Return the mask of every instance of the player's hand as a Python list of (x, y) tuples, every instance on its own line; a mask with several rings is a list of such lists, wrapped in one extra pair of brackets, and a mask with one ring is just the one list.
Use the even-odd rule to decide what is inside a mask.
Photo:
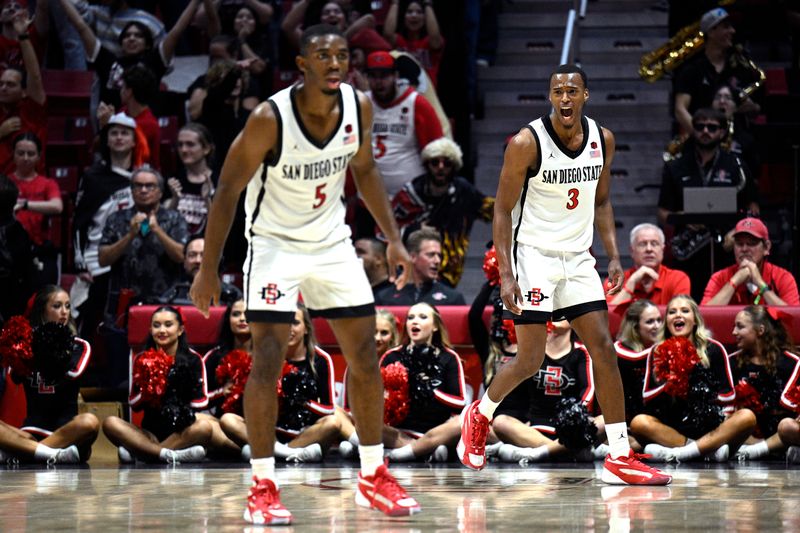
[(209, 307), (212, 305), (218, 305), (220, 300), (221, 286), (220, 279), (216, 272), (208, 271), (201, 266), (200, 270), (196, 275), (190, 289), (189, 294), (190, 298), (195, 306), (205, 318), (209, 318)]
[(606, 294), (612, 295), (616, 294), (621, 290), (624, 278), (624, 274), (619, 259), (610, 259), (608, 267), (608, 279), (610, 286)]
[(501, 279), (500, 283), (501, 291), (501, 298), (506, 309), (517, 315), (521, 315), (522, 311), (521, 303), (523, 300), (521, 290), (515, 278), (511, 275), (503, 276), (501, 273)]
[[(389, 241), (387, 245), (386, 255), (389, 268), (389, 281), (395, 284), (397, 290), (401, 290), (407, 284), (411, 270), (411, 259), (403, 243), (399, 240), (395, 242)], [(400, 273), (396, 275), (398, 271), (398, 267), (402, 269)]]

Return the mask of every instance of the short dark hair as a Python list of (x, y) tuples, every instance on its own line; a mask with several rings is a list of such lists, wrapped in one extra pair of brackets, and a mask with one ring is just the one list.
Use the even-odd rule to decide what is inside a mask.
[(122, 79), (127, 87), (131, 90), (135, 99), (140, 103), (144, 105), (150, 105), (155, 99), (159, 89), (159, 82), (152, 70), (143, 64), (138, 63), (128, 68), (123, 72)]
[(432, 228), (424, 228), (415, 231), (410, 234), (407, 241), (407, 246), (409, 253), (419, 253), (421, 246), (424, 241), (432, 240), (441, 244), (442, 239), (440, 233), (436, 230)]
[(574, 64), (562, 64), (553, 71), (550, 76), (548, 80), (552, 80), (553, 76), (560, 74), (570, 74), (574, 73), (579, 74), (582, 80), (585, 89), (588, 89), (588, 79), (585, 71), (581, 68)]
[(197, 240), (204, 240), (204, 235), (199, 234), (195, 234), (195, 235), (189, 237), (189, 238), (183, 247), (183, 253), (184, 259), (186, 256), (188, 251), (189, 245), (193, 242)]
[(11, 71), (18, 72), (21, 77), (20, 81), (20, 85), (22, 89), (27, 89), (27, 71), (23, 68), (16, 65), (9, 65), (4, 68), (2, 72)]
[(700, 120), (710, 120), (717, 121), (720, 125), (721, 129), (726, 130), (728, 125), (727, 119), (722, 111), (715, 109), (706, 107), (696, 110), (692, 117), (692, 123), (693, 125)]
[(303, 31), (300, 41), (300, 54), (304, 56), (306, 55), (308, 46), (311, 40), (317, 37), (328, 35), (336, 35), (346, 40), (344, 33), (337, 27), (327, 24), (318, 24), (311, 26)]
[(134, 26), (141, 31), (144, 37), (146, 49), (152, 49), (154, 45), (154, 40), (153, 35), (151, 31), (146, 25), (139, 21), (134, 20), (129, 22), (123, 26), (118, 38), (118, 44), (122, 45), (123, 37), (124, 35), (131, 26)]

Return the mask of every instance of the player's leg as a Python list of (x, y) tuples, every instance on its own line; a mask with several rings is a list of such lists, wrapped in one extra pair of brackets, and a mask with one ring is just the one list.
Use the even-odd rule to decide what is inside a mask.
[(247, 430), (247, 436), (251, 448), (253, 480), (244, 517), (249, 522), (261, 525), (290, 524), (292, 519), (291, 513), (282, 505), (275, 470), (274, 446), (275, 440), (275, 427), (278, 409), (277, 384), (282, 366), (290, 331), (290, 323), (295, 313), (289, 312), (279, 314), (286, 321), (278, 323), (249, 321), (253, 342), (252, 366), (244, 392), (244, 418)]
[(382, 431), (383, 427), (383, 385), (374, 340), (375, 320), (374, 312), (368, 316), (329, 320), (348, 365), (348, 398), (360, 442), (359, 449), (361, 464), (356, 500), (358, 505), (377, 509), (390, 516), (400, 516), (412, 514), (421, 511), (421, 506), (402, 489), (383, 463)]
[(474, 469), (481, 469), (486, 465), (485, 446), (489, 431), (489, 427), (495, 411), (505, 397), (521, 383), (535, 374), (542, 364), (545, 354), (546, 332), (545, 323), (550, 313), (540, 316), (541, 323), (522, 323), (515, 320), (518, 348), (517, 355), (500, 369), (493, 379), (482, 399), (474, 402), (463, 411), (461, 417), (462, 425), (461, 436), (456, 449), (459, 459), (464, 465)]

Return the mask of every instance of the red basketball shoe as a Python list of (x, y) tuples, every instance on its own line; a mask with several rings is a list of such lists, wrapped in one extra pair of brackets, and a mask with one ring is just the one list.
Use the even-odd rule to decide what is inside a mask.
[(461, 414), (461, 437), (456, 448), (459, 459), (465, 466), (476, 470), (480, 470), (485, 466), (486, 462), (485, 448), (487, 436), (489, 431), (489, 422), (488, 418), (479, 412), (478, 407), (479, 401), (475, 401), (464, 409)]
[(389, 516), (407, 516), (421, 511), (421, 506), (414, 498), (410, 497), (388, 470), (385, 464), (379, 467), (373, 476), (362, 476), (359, 472), (358, 487), (356, 491), (355, 500), (359, 506), (376, 509)]
[(602, 481), (609, 484), (620, 485), (668, 485), (672, 480), (672, 476), (664, 473), (641, 462), (640, 459), (650, 457), (647, 455), (638, 454), (629, 449), (628, 455), (612, 459), (610, 455), (606, 456), (601, 477)]
[(253, 476), (253, 484), (250, 489), (248, 496), (248, 502), (247, 507), (244, 513), (244, 519), (248, 522), (259, 525), (287, 525), (291, 523), (292, 519), (291, 513), (284, 507), (280, 501), (280, 493), (273, 481), (266, 479), (258, 479)]

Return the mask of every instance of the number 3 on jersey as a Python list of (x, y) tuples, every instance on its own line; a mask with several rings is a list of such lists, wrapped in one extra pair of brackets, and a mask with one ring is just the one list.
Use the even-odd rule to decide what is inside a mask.
[(569, 198), (569, 202), (565, 205), (568, 210), (573, 210), (578, 206), (579, 202), (578, 198), (579, 194), (579, 189), (573, 188), (568, 191)]

